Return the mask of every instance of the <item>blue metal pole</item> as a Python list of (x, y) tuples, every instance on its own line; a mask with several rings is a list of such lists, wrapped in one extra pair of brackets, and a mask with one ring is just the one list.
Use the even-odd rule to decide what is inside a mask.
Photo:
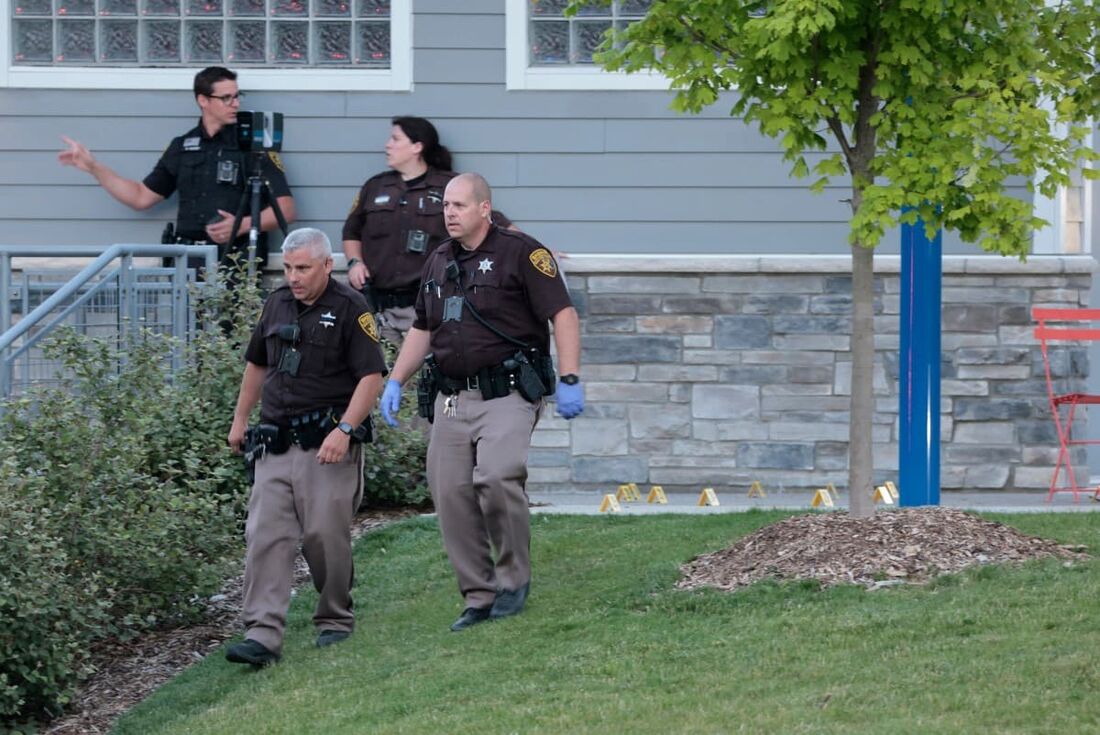
[(931, 241), (926, 237), (924, 222), (919, 219), (912, 225), (902, 224), (900, 291), (899, 410), (900, 427), (899, 446), (899, 504), (903, 506), (940, 505), (940, 409), (942, 230)]

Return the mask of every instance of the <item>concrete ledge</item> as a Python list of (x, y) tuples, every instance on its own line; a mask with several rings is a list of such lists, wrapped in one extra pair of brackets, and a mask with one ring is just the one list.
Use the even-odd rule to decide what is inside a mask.
[[(578, 254), (565, 256), (561, 261), (562, 268), (568, 273), (580, 275), (590, 273), (660, 273), (849, 273), (852, 269), (850, 255), (654, 255)], [(950, 256), (943, 257), (943, 272), (953, 274), (1043, 274), (1090, 273), (1097, 269), (1097, 261), (1091, 255), (1033, 255), (1023, 262), (1015, 258), (996, 255)], [(902, 269), (899, 255), (881, 255), (875, 257), (875, 273), (896, 274)]]

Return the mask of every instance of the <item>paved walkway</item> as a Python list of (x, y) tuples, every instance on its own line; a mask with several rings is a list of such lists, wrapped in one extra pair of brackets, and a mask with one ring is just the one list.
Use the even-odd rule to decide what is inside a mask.
[[(745, 493), (717, 493), (718, 506), (698, 506), (699, 495), (682, 493), (669, 493), (667, 505), (645, 503), (648, 486), (639, 486), (642, 502), (621, 502), (619, 515), (634, 515), (660, 513), (705, 513), (740, 512), (753, 508), (792, 510), (809, 509), (813, 495), (811, 491), (801, 492), (770, 493), (764, 498), (748, 498)], [(1071, 493), (1058, 493), (1051, 502), (1047, 502), (1047, 493), (973, 492), (941, 492), (941, 506), (993, 512), (1100, 512), (1100, 502), (1093, 501), (1091, 492), (1080, 494), (1078, 501), (1074, 501)], [(591, 492), (529, 492), (533, 513), (586, 514), (598, 514), (603, 495)], [(835, 507), (846, 510), (848, 502), (847, 493), (841, 493)]]

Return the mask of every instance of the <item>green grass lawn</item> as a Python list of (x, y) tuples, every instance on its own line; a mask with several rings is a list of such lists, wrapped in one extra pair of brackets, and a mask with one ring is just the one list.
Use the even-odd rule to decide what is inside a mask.
[[(1032, 562), (1021, 568), (988, 567), (918, 588), (816, 590), (812, 584), (763, 584), (735, 593), (673, 591), (679, 564), (789, 514), (755, 511), (742, 514), (614, 517), (533, 516), (534, 576), (528, 609), (519, 617), (453, 634), (447, 627), (462, 610), (434, 520), (414, 519), (367, 536), (357, 544), (357, 632), (348, 642), (326, 650), (313, 649), (312, 588), (294, 601), (282, 664), (256, 672), (212, 656), (168, 684), (123, 719), (115, 732), (129, 734), (474, 733), (915, 733), (1100, 733), (1100, 563)], [(989, 516), (1030, 533), (1100, 550), (1100, 514), (1082, 513)]]

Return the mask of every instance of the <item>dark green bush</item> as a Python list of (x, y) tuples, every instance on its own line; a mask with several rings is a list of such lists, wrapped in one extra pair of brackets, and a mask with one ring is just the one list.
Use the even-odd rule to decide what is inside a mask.
[[(106, 607), (100, 595), (97, 576), (93, 571), (75, 579), (69, 572), (70, 559), (62, 545), (33, 510), (5, 502), (0, 537), (0, 622), (0, 709), (0, 723), (22, 713), (57, 712), (76, 678), (89, 672), (86, 642), (106, 620)], [(14, 469), (7, 460), (0, 471), (4, 481), (10, 480)]]
[[(412, 427), (416, 413), (415, 379), (406, 386), (399, 415), (399, 426), (395, 428), (387, 425), (379, 413), (375, 413), (375, 442), (366, 449), (364, 456), (364, 506), (378, 507), (409, 506), (423, 508), (431, 505), (426, 479), (426, 453), (428, 425), (424, 422), (423, 432)], [(392, 345), (384, 340), (387, 363), (392, 365), (396, 355)]]
[(423, 508), (430, 505), (430, 494), (427, 488), (425, 466), (426, 438), (417, 430), (409, 428), (409, 422), (414, 412), (404, 405), (399, 415), (400, 427), (394, 428), (384, 425), (384, 421), (376, 420), (376, 441), (366, 449), (364, 465), (365, 484), (363, 505), (369, 507), (385, 507), (408, 506)]
[[(200, 318), (214, 326), (196, 333), (188, 346), (148, 332), (123, 345), (82, 337), (71, 331), (60, 332), (46, 348), (49, 356), (60, 361), (64, 378), (61, 387), (44, 388), (5, 405), (0, 422), (0, 588), (0, 722), (49, 715), (64, 705), (80, 678), (89, 673), (87, 653), (93, 641), (106, 636), (129, 637), (155, 626), (192, 621), (201, 611), (197, 601), (216, 590), (241, 552), (240, 524), (248, 495), (242, 465), (224, 446), (241, 373), (241, 346), (254, 322), (259, 303), (255, 288), (240, 288), (235, 296), (215, 287), (204, 298)], [(185, 366), (172, 377), (168, 357), (177, 350)], [(218, 327), (213, 313), (232, 328)]]
[[(121, 345), (61, 331), (46, 350), (63, 365), (64, 383), (7, 403), (0, 418), (0, 657), (0, 725), (53, 714), (63, 707), (80, 679), (91, 672), (87, 653), (95, 640), (109, 636), (125, 638), (157, 626), (186, 623), (201, 613), (200, 601), (218, 588), (241, 554), (248, 489), (241, 460), (225, 447), (243, 369), (243, 350), (259, 312), (259, 293), (253, 286), (238, 285), (232, 294), (222, 287), (204, 290), (199, 319), (208, 325), (184, 345), (148, 332)], [(424, 438), (408, 429), (416, 403), (408, 396), (402, 414), (402, 429), (378, 426), (378, 440), (365, 453), (366, 505), (423, 505), (428, 497), (424, 477)], [(178, 351), (185, 367), (171, 375), (169, 357)]]

